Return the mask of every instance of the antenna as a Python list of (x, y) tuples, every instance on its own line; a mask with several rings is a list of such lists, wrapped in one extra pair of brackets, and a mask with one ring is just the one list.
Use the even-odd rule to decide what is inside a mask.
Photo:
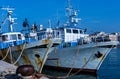
[(7, 19), (6, 20), (6, 16), (5, 19), (3, 14), (2, 13), (1, 19), (0, 28), (0, 32), (2, 32), (2, 30), (1, 30), (3, 25), (4, 25)]
[(16, 18), (12, 18), (12, 15), (14, 8), (12, 8), (6, 7), (8, 8), (2, 8), (0, 9), (5, 10), (9, 13), (7, 15), (9, 21), (9, 25), (10, 31), (13, 31), (13, 27), (12, 24), (13, 24), (15, 19), (18, 19)]
[(70, 4), (70, 0), (67, 0), (68, 5), (66, 9), (66, 16), (69, 17), (71, 15), (72, 11), (72, 5)]
[(51, 27), (51, 22), (49, 18), (48, 23), (50, 29)]
[(67, 19), (65, 26), (77, 26), (77, 25), (79, 21), (80, 20), (82, 19), (78, 18), (77, 17), (77, 12), (80, 10), (75, 10), (73, 9), (71, 4), (70, 1), (71, 0), (67, 0), (67, 4), (68, 4), (66, 9), (66, 13)]
[(70, 1), (71, 0), (68, 0), (68, 8), (72, 8)]
[(51, 26), (51, 22), (50, 19), (48, 20), (49, 28), (48, 27), (46, 31), (48, 32), (52, 32)]
[(72, 15), (72, 10), (73, 12), (72, 6), (70, 2), (70, 0), (67, 0), (67, 2), (66, 13), (67, 19), (66, 23), (68, 26), (70, 22), (69, 21), (70, 16)]
[(8, 8), (0, 8), (7, 11), (13, 11), (14, 9), (15, 8), (11, 8), (7, 7)]

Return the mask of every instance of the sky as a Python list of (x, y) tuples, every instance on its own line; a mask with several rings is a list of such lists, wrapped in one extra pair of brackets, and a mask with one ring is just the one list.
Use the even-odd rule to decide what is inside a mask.
[[(51, 26), (55, 26), (55, 25), (59, 19), (61, 26), (65, 21), (65, 17), (66, 19), (65, 12), (65, 8), (67, 5), (67, 0), (0, 0), (0, 7), (14, 7), (15, 9), (13, 15), (18, 19), (14, 22), (18, 23), (14, 25), (14, 29), (15, 27), (18, 31), (19, 30), (22, 28), (22, 22), (23, 22), (25, 18), (27, 18), (30, 25), (31, 25), (34, 23), (36, 23), (38, 25), (42, 24), (44, 28), (45, 27), (48, 27), (48, 20), (52, 21), (51, 22)], [(80, 27), (83, 28), (87, 28), (90, 33), (94, 32), (103, 31), (109, 33), (116, 32), (120, 32), (120, 28), (119, 30), (120, 24), (120, 0), (70, 0), (72, 5), (74, 9), (80, 10), (79, 14), (78, 12), (78, 18), (79, 16), (82, 20), (80, 22)], [(0, 10), (0, 15), (3, 15), (2, 14), (2, 10)], [(1, 16), (0, 17), (1, 19)]]

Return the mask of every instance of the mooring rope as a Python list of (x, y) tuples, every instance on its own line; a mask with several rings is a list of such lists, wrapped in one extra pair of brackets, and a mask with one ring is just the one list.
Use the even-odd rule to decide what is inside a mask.
[(10, 47), (9, 47), (5, 56), (3, 56), (5, 57), (1, 59), (4, 60), (5, 60), (8, 55), (9, 51), (10, 51)]
[[(87, 63), (83, 63), (85, 64), (80, 68), (82, 69), (80, 69), (76, 72), (70, 75), (71, 71), (72, 71), (73, 67), (69, 70), (68, 74), (64, 76), (54, 76), (46, 75), (47, 77), (52, 78), (61, 79), (62, 78), (63, 79), (73, 76), (77, 74), (81, 71), (83, 70), (83, 69), (88, 63), (93, 56), (96, 49), (96, 46), (94, 50), (94, 51), (91, 56), (90, 56), (86, 62)], [(74, 59), (73, 65), (74, 65), (77, 58), (80, 47), (79, 46), (81, 45), (78, 45), (78, 47), (75, 57), (75, 61)]]
[(69, 76), (73, 69), (73, 67), (75, 64), (78, 57), (78, 54), (80, 49), (80, 45), (78, 45), (76, 55), (75, 55), (73, 63), (72, 68), (71, 68), (66, 76)]
[(12, 55), (11, 48), (10, 49), (10, 62), (13, 63), (12, 59)]
[[(67, 76), (57, 76), (57, 77), (54, 77), (54, 76), (48, 76), (48, 77), (57, 78), (59, 79), (59, 78), (67, 78), (73, 76), (79, 73), (86, 65), (90, 61), (91, 57), (93, 57), (94, 54), (94, 52), (92, 53), (92, 55), (89, 57), (89, 59), (86, 61), (86, 63), (82, 66), (82, 69), (80, 69), (76, 72), (74, 74), (68, 75)], [(109, 52), (113, 48), (113, 46), (111, 47), (111, 49), (109, 49)], [(73, 70), (71, 69), (70, 72), (68, 72), (70, 74), (70, 72)], [(98, 43), (96, 43), (96, 46)], [(96, 50), (96, 47), (95, 47)], [(94, 50), (95, 51), (95, 50)], [(106, 52), (107, 53), (107, 52)]]
[[(84, 64), (81, 68), (82, 69), (80, 69), (76, 72), (75, 73), (70, 75), (71, 71), (72, 71), (73, 67), (71, 68), (66, 77), (66, 78), (72, 76), (76, 75), (78, 73), (86, 66), (89, 61), (90, 61), (91, 57), (93, 57), (96, 47), (95, 46), (93, 53), (92, 54)], [(78, 54), (80, 47), (78, 47), (78, 49), (76, 55)], [(77, 60), (77, 56), (75, 57)], [(79, 46), (81, 45), (77, 45)], [(75, 59), (75, 61), (76, 61), (76, 60)]]
[(13, 64), (15, 65), (20, 59), (22, 55), (26, 45), (26, 43), (24, 43), (22, 50), (19, 56), (15, 62)]
[(41, 73), (45, 62), (48, 56), (50, 48), (51, 48), (53, 44), (51, 40), (49, 41), (51, 42), (49, 42), (47, 50), (43, 58), (41, 67), (40, 67), (38, 71)]
[(70, 70), (69, 74), (68, 74), (65, 76), (54, 76), (46, 75), (47, 77), (52, 78), (61, 79), (62, 78), (63, 79), (73, 76), (77, 74), (81, 71), (82, 71), (82, 70), (87, 64), (90, 60), (92, 56), (93, 55), (91, 55), (84, 65), (80, 68), (82, 69), (80, 69), (76, 72), (70, 75), (70, 72), (73, 70)]
[[(93, 57), (94, 54), (94, 52), (92, 53), (92, 55), (89, 57), (89, 59), (86, 61), (86, 63), (81, 67), (81, 69), (78, 70), (78, 71), (70, 75), (71, 70), (72, 71), (73, 68), (70, 69), (70, 70), (66, 76), (49, 76), (49, 75), (46, 75), (47, 77), (49, 77), (49, 78), (56, 78), (56, 79), (61, 79), (61, 78), (64, 78), (64, 79), (73, 76), (79, 73), (79, 72), (82, 71), (83, 68), (87, 65), (87, 63), (90, 61), (91, 58)], [(108, 52), (105, 53), (104, 56), (106, 56), (107, 53), (110, 52), (114, 46), (114, 45), (110, 49), (108, 49)], [(101, 61), (100, 61), (98, 66), (99, 66), (102, 60), (102, 58)], [(96, 43), (97, 46), (97, 43)], [(96, 49), (96, 47), (95, 48)], [(94, 50), (95, 51), (95, 50)]]
[(109, 50), (109, 47), (107, 51), (106, 49), (106, 53), (102, 56), (101, 62), (100, 60), (98, 67), (96, 68), (98, 69), (103, 59), (104, 57), (105, 59), (105, 57), (108, 53), (109, 52), (111, 51), (114, 46), (113, 44)]
[[(81, 71), (83, 70), (83, 69), (88, 63), (93, 56), (95, 51), (94, 49), (94, 51), (91, 56), (90, 56), (86, 62), (87, 63), (83, 63), (85, 64), (80, 68), (82, 69), (80, 69), (76, 72), (66, 77), (66, 78), (69, 77), (73, 76), (77, 74)], [(96, 47), (95, 46), (95, 48), (96, 48)]]

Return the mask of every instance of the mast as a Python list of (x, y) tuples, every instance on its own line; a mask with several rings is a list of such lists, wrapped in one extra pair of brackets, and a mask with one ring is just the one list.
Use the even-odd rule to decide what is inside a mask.
[(12, 18), (12, 15), (14, 8), (8, 8), (10, 7), (6, 8), (2, 8), (2, 9), (7, 11), (9, 13), (7, 15), (9, 23), (9, 28), (10, 32), (13, 32), (13, 28), (14, 20), (17, 18)]
[(80, 10), (74, 10), (70, 2), (70, 0), (67, 0), (67, 2), (66, 15), (67, 17), (66, 26), (76, 26), (78, 23), (80, 19), (81, 21), (81, 18), (77, 18), (77, 12)]
[(70, 2), (70, 0), (67, 0), (67, 5), (66, 10), (67, 22), (65, 23), (69, 24), (69, 17), (71, 16), (72, 10), (72, 6)]
[(51, 22), (49, 18), (48, 23), (50, 29), (51, 27)]

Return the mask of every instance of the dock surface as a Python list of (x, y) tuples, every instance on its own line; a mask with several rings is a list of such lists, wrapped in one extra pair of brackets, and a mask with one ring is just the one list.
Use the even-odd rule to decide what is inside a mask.
[(10, 64), (4, 61), (0, 60), (0, 73), (5, 72), (12, 72), (16, 71), (17, 66), (16, 66), (12, 64)]
[[(5, 75), (10, 74), (16, 74), (16, 72), (17, 66), (14, 65), (1, 60), (0, 61), (0, 79), (4, 79), (5, 77)], [(48, 78), (47, 77), (43, 75), (39, 78), (42, 79), (50, 79)]]
[(16, 70), (17, 66), (14, 65), (1, 60), (0, 61), (0, 74), (1, 76), (4, 72), (4, 76), (6, 74), (12, 74), (16, 72)]

